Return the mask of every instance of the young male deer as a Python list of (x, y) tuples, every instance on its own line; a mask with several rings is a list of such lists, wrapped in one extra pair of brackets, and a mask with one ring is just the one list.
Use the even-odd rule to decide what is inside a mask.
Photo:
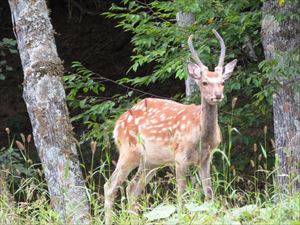
[(147, 184), (155, 174), (155, 168), (165, 165), (175, 165), (179, 196), (184, 191), (186, 184), (185, 178), (189, 165), (194, 164), (199, 168), (199, 172), (202, 182), (204, 192), (206, 199), (211, 199), (213, 195), (211, 184), (210, 171), (211, 152), (218, 146), (221, 140), (221, 135), (218, 123), (218, 114), (217, 105), (223, 98), (224, 81), (230, 77), (238, 60), (233, 60), (223, 68), (225, 53), (225, 45), (223, 40), (216, 30), (212, 30), (219, 41), (221, 46), (221, 52), (218, 64), (214, 71), (209, 71), (197, 55), (192, 43), (192, 34), (188, 40), (188, 45), (195, 63), (188, 63), (188, 71), (191, 77), (196, 81), (201, 93), (202, 105), (185, 105), (173, 101), (154, 98), (147, 98), (141, 101), (120, 116), (116, 123), (114, 131), (114, 137), (116, 145), (119, 151), (119, 158), (116, 168), (111, 177), (104, 186), (105, 196), (106, 224), (110, 224), (114, 200), (118, 188), (125, 180), (132, 170), (138, 167), (138, 171), (126, 189), (129, 206), (134, 211), (133, 204), (138, 198)]

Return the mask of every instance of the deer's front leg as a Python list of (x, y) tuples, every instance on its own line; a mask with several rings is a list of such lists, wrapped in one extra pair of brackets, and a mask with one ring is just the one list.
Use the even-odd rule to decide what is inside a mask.
[(212, 182), (211, 183), (210, 167), (211, 157), (209, 151), (205, 151), (205, 149), (200, 156), (199, 174), (202, 182), (203, 189), (205, 196), (206, 200), (210, 200), (213, 199)]
[(188, 167), (188, 163), (184, 154), (182, 153), (178, 155), (177, 155), (175, 159), (176, 179), (177, 184), (178, 188), (177, 195), (178, 193), (178, 201), (181, 208), (182, 205), (182, 196), (186, 188), (186, 178)]

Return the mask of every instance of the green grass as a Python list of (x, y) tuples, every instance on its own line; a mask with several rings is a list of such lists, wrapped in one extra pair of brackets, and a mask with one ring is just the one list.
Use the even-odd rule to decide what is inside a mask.
[[(268, 224), (300, 225), (300, 200), (299, 195), (287, 196), (289, 195), (275, 195), (271, 198), (265, 199), (262, 203), (261, 198), (252, 198), (245, 206), (240, 206), (230, 203), (228, 196), (219, 196), (212, 202), (204, 202), (200, 199), (204, 198), (198, 188), (189, 188), (184, 197), (184, 207), (178, 207), (174, 192), (165, 192), (162, 197), (160, 187), (157, 181), (151, 184), (150, 190), (142, 196), (139, 202), (140, 212), (138, 215), (129, 212), (127, 209), (126, 199), (122, 190), (121, 197), (116, 205), (114, 224), (260, 224)], [(17, 203), (12, 203), (2, 195), (0, 198), (0, 224), (62, 224), (62, 221), (57, 217), (58, 213), (53, 210), (50, 206), (46, 191), (39, 190), (39, 195), (33, 200), (21, 201)], [(103, 208), (103, 198), (97, 193), (90, 193), (91, 203), (93, 212), (92, 221), (93, 224), (103, 224), (104, 211)], [(247, 193), (236, 193), (234, 198), (246, 197), (240, 195), (247, 195)], [(24, 194), (32, 195), (31, 191), (25, 187)], [(26, 182), (29, 186), (33, 185), (32, 181)]]
[[(174, 172), (160, 172), (149, 184), (146, 190), (138, 201), (139, 213), (135, 214), (127, 210), (127, 200), (125, 196), (126, 183), (122, 187), (116, 202), (114, 224), (124, 225), (129, 224), (179, 224), (193, 224), (212, 225), (216, 224), (232, 225), (246, 224), (253, 225), (300, 225), (300, 194), (288, 195), (281, 193), (275, 181), (276, 173), (276, 167), (272, 172), (266, 165), (268, 154), (266, 146), (254, 147), (254, 152), (263, 155), (252, 159), (250, 176), (244, 176), (241, 172), (232, 167), (232, 161), (230, 155), (231, 145), (225, 143), (220, 149), (215, 151), (212, 169), (213, 188), (215, 195), (214, 202), (205, 202), (201, 187), (201, 182), (195, 170), (189, 175), (187, 190), (183, 197), (183, 205), (179, 208), (177, 199)], [(46, 184), (39, 165), (33, 165), (28, 155), (30, 141), (26, 141), (22, 136), (22, 143), (17, 143), (19, 149), (13, 147), (13, 141), (8, 140), (8, 148), (2, 148), (0, 154), (1, 174), (6, 174), (7, 185), (16, 201), (10, 201), (5, 194), (0, 194), (0, 224), (31, 224), (65, 224), (59, 217), (57, 212), (51, 207)], [(100, 166), (94, 168), (94, 164), (92, 159), (91, 165), (82, 167), (84, 173), (91, 206), (92, 224), (103, 224), (104, 214), (103, 181), (108, 178), (109, 174), (107, 161), (101, 161)], [(93, 160), (95, 153), (95, 143), (91, 146)], [(232, 127), (228, 127), (230, 132), (234, 131)], [(228, 142), (231, 143), (231, 137)]]
[[(140, 212), (135, 214), (127, 210), (127, 201), (125, 195), (125, 184), (121, 189), (116, 204), (114, 220), (114, 224), (179, 224), (231, 224), (255, 224), (259, 225), (266, 224), (300, 225), (300, 197), (298, 193), (291, 196), (282, 194), (270, 193), (243, 191), (232, 187), (233, 182), (224, 195), (220, 193), (223, 189), (223, 184), (230, 185), (230, 184), (215, 178), (220, 174), (213, 174), (216, 195), (214, 201), (210, 202), (205, 202), (198, 179), (190, 179), (187, 190), (183, 197), (183, 206), (179, 207), (177, 203), (175, 183), (175, 177), (167, 173), (165, 177), (155, 177), (152, 182), (148, 185), (147, 189), (138, 201)], [(63, 224), (57, 212), (51, 208), (45, 183), (42, 179), (30, 178), (22, 178), (19, 184), (19, 188), (14, 193), (15, 196), (22, 196), (22, 199), (17, 202), (12, 202), (7, 199), (5, 195), (0, 195), (0, 224)], [(104, 219), (103, 196), (98, 192), (99, 188), (95, 184), (91, 177), (88, 182), (89, 188), (87, 191), (91, 200), (92, 216), (92, 224), (103, 224)], [(104, 171), (98, 168), (99, 173)]]

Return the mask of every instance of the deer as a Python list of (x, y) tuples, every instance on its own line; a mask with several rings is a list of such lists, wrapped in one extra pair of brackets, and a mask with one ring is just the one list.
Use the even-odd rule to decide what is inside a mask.
[(118, 189), (127, 178), (131, 171), (138, 168), (135, 175), (126, 188), (129, 209), (135, 212), (137, 207), (135, 204), (148, 183), (149, 183), (159, 167), (164, 166), (175, 166), (177, 188), (178, 197), (184, 193), (186, 186), (186, 176), (190, 165), (195, 165), (198, 169), (205, 197), (205, 199), (209, 200), (213, 199), (213, 194), (210, 170), (210, 166), (212, 155), (212, 151), (217, 148), (221, 141), (221, 132), (218, 123), (218, 104), (224, 97), (224, 81), (230, 78), (237, 63), (236, 58), (223, 67), (225, 55), (225, 46), (224, 41), (217, 31), (213, 29), (213, 32), (220, 44), (221, 50), (218, 64), (213, 71), (209, 71), (199, 58), (193, 46), (192, 35), (188, 37), (188, 45), (193, 61), (188, 63), (187, 68), (189, 76), (196, 82), (201, 94), (201, 105), (189, 104), (182, 104), (171, 100), (155, 98), (146, 98), (140, 101), (130, 109), (122, 114), (116, 121), (113, 133), (114, 140), (119, 153), (119, 158), (113, 173), (104, 186), (105, 208), (105, 220), (106, 224), (111, 224), (114, 201), (117, 193)]

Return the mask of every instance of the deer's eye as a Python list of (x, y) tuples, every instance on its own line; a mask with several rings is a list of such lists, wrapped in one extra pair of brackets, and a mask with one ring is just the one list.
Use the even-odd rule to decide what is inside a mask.
[(207, 86), (208, 84), (208, 82), (204, 81), (202, 83), (203, 86)]

